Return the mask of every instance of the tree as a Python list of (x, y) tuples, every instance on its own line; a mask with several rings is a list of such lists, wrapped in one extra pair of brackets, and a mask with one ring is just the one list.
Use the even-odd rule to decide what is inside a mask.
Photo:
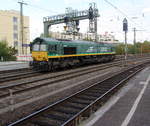
[[(148, 41), (144, 41), (143, 43), (139, 42), (137, 42), (134, 46), (133, 44), (129, 44), (127, 45), (128, 49), (127, 50), (128, 54), (133, 54), (137, 53), (135, 54), (144, 53), (150, 53), (150, 42)], [(124, 54), (124, 50), (125, 46), (123, 43), (116, 46), (116, 53), (119, 55)]]
[(124, 44), (120, 44), (116, 46), (116, 54), (121, 55), (123, 55), (125, 53), (124, 48), (125, 48)]
[(16, 57), (14, 56), (17, 52), (17, 50), (16, 49), (12, 47), (8, 47), (8, 44), (7, 46), (6, 41), (0, 41), (0, 61), (5, 61), (16, 60)]
[(88, 41), (95, 41), (90, 37), (87, 37), (83, 38), (83, 40)]
[(150, 53), (150, 42), (148, 41), (144, 41), (144, 43), (142, 45), (142, 52), (145, 53)]
[(52, 38), (52, 33), (50, 31), (49, 35), (45, 36), (43, 32), (42, 34), (41, 32), (40, 37), (47, 37)]

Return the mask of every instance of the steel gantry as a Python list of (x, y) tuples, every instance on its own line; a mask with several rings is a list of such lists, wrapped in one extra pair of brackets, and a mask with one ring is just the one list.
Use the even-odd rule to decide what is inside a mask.
[(89, 19), (89, 32), (91, 33), (95, 33), (95, 38), (96, 40), (97, 32), (97, 17), (99, 17), (98, 9), (97, 8), (95, 3), (90, 3), (90, 6), (88, 10), (84, 10), (80, 11), (76, 10), (72, 10), (72, 8), (66, 8), (66, 10), (65, 14), (61, 14), (53, 16), (44, 17), (43, 19), (44, 27), (44, 35), (46, 38), (49, 34), (49, 29), (51, 25), (62, 24), (60, 23), (65, 23), (66, 26), (64, 26), (65, 30), (67, 34), (74, 34), (74, 35), (79, 32), (79, 21), (82, 20)]

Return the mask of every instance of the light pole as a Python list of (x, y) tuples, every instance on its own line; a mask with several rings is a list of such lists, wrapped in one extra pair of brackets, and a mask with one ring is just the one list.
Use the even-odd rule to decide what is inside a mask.
[(123, 30), (125, 33), (125, 58), (124, 56), (125, 60), (125, 66), (126, 64), (127, 60), (126, 62), (127, 58), (127, 36), (128, 26), (128, 22), (126, 18), (124, 18), (123, 23)]

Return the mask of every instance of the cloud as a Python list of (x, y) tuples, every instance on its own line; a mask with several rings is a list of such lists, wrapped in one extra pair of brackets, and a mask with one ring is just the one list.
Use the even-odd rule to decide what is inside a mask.
[(69, 4), (77, 2), (79, 2), (79, 0), (64, 0), (65, 4)]
[(39, 2), (41, 0), (33, 0)]
[(144, 13), (149, 13), (150, 12), (150, 8), (145, 8), (141, 11)]
[(42, 0), (23, 0), (26, 2), (34, 2), (32, 3), (36, 2), (40, 2)]
[(68, 5), (75, 4), (83, 2), (94, 2), (94, 0), (64, 0), (64, 3)]

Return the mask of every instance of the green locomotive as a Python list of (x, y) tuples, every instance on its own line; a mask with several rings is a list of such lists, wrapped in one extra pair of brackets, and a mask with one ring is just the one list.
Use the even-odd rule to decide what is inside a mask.
[(102, 62), (106, 62), (114, 60), (115, 56), (115, 48), (113, 44), (100, 43), (96, 42), (87, 41), (71, 40), (66, 40), (47, 38), (36, 38), (31, 45), (32, 55), (33, 60), (31, 64), (32, 64), (33, 68), (44, 71), (50, 71), (58, 67), (65, 67), (90, 63)]

